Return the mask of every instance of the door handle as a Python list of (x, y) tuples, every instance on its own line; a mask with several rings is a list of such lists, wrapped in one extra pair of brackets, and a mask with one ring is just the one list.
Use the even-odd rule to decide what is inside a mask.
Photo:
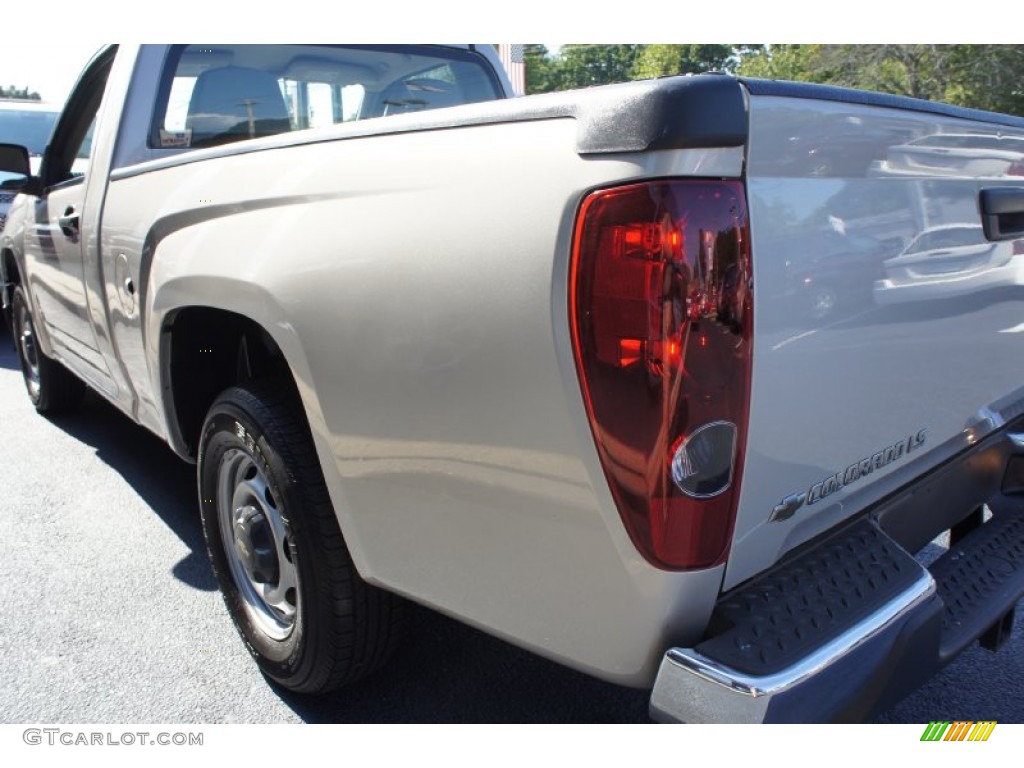
[(76, 239), (80, 231), (80, 218), (73, 206), (68, 206), (65, 210), (63, 215), (58, 218), (58, 223), (63, 234), (70, 239)]
[(1001, 187), (997, 188), (981, 189), (979, 200), (985, 237), (991, 241), (1011, 240), (1024, 238), (1024, 188), (1014, 187)]

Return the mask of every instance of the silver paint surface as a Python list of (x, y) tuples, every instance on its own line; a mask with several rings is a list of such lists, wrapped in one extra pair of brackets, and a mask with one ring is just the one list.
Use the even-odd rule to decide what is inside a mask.
[[(954, 153), (929, 168), (907, 172), (905, 146), (928, 135), (947, 134), (975, 136), (980, 144), (995, 136), (1013, 136), (1006, 128), (936, 116), (875, 107), (765, 97), (752, 99), (748, 177), (755, 283), (755, 336), (752, 399), (743, 490), (725, 586), (733, 586), (771, 565), (781, 554), (861, 510), (983, 436), (1019, 405), (1024, 371), (1024, 284), (1014, 279), (957, 293), (930, 288), (920, 298), (882, 306), (876, 299), (876, 282), (898, 267), (901, 251), (924, 231), (954, 224), (980, 225), (978, 194), (983, 187), (1024, 186), (1022, 176), (980, 175), (971, 169), (994, 169), (993, 164), (968, 163)], [(928, 442), (908, 457), (889, 464), (862, 481), (800, 510), (783, 522), (768, 522), (774, 507), (787, 497), (924, 427)], [(806, 310), (809, 288), (838, 271), (846, 275), (833, 313), (817, 319)], [(974, 269), (968, 259), (959, 264), (946, 260), (946, 278)], [(993, 410), (1005, 413), (993, 420), (984, 415)]]

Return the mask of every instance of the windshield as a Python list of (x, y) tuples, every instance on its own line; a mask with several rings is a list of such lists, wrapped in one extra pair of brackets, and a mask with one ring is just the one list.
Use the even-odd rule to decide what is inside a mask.
[(36, 109), (15, 109), (0, 108), (0, 143), (18, 144), (27, 147), (30, 154), (38, 156), (43, 154), (58, 115), (57, 111), (44, 111)]

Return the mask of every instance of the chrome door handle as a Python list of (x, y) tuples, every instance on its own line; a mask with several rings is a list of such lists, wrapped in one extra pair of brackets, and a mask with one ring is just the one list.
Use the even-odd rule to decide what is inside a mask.
[(70, 239), (74, 240), (78, 235), (80, 231), (80, 218), (73, 206), (69, 206), (65, 211), (63, 215), (58, 218), (58, 223), (63, 234)]

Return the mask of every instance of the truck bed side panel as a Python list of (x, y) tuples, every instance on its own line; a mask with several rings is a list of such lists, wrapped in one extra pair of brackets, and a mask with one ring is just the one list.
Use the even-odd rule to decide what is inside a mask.
[[(361, 573), (368, 579), (564, 662), (622, 683), (650, 685), (664, 646), (700, 634), (716, 597), (723, 568), (683, 574), (658, 570), (646, 562), (630, 542), (608, 491), (582, 405), (568, 336), (567, 263), (577, 206), (588, 189), (649, 176), (741, 174), (742, 148), (651, 152), (586, 159), (576, 152), (577, 122), (550, 119), (300, 144), (121, 174), (110, 185), (104, 234), (110, 258), (124, 254), (134, 274), (146, 276), (140, 299), (144, 322), (125, 323), (114, 335), (136, 377), (156, 376), (160, 328), (175, 308), (196, 304), (223, 308), (259, 322), (284, 351), (299, 385), (339, 520)], [(162, 395), (155, 377), (149, 389), (155, 404)]]

